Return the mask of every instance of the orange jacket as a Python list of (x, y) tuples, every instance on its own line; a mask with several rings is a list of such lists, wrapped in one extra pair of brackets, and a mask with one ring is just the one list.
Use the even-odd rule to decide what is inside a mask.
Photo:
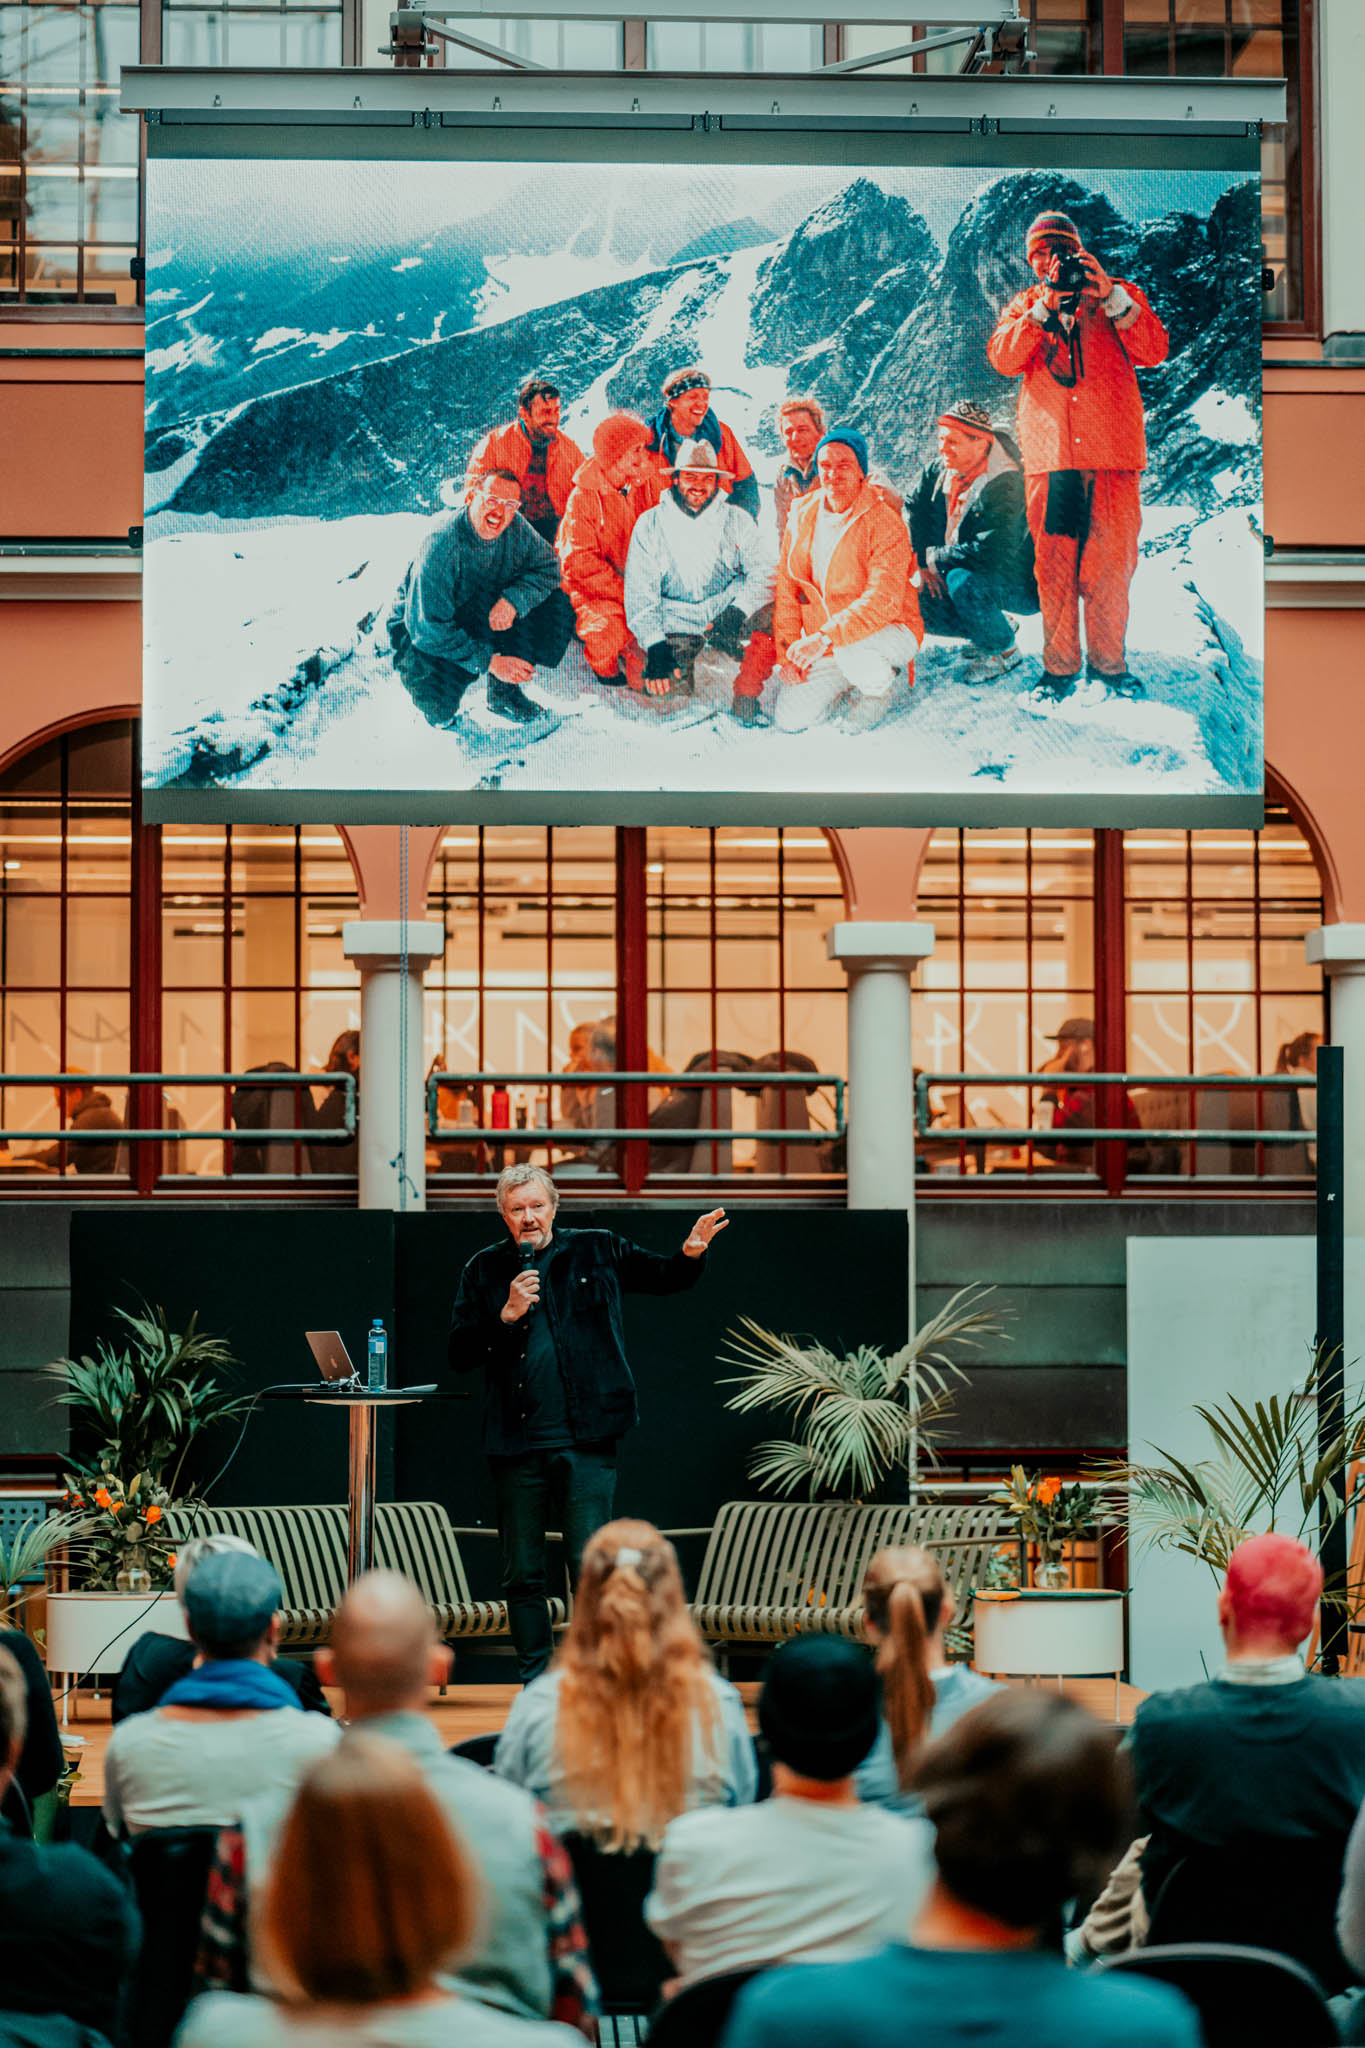
[(1041, 299), (1044, 287), (1037, 283), (1016, 296), (1003, 310), (987, 346), (988, 359), (999, 374), (1023, 378), (1018, 404), (1018, 425), (1024, 472), (1034, 474), (1064, 470), (1142, 470), (1147, 460), (1142, 404), (1133, 366), (1151, 367), (1164, 361), (1170, 344), (1167, 331), (1137, 286), (1124, 282), (1120, 287), (1130, 303), (1112, 319), (1091, 296), (1082, 300), (1077, 316), (1078, 339), (1085, 373), (1074, 387), (1059, 381), (1052, 368), (1069, 375), (1072, 355), (1066, 341), (1034, 319), (1032, 309)]
[(562, 572), (563, 587), (571, 598), (621, 601), (627, 548), (643, 504), (633, 490), (624, 492), (610, 484), (603, 466), (594, 456), (580, 466), (564, 509), (556, 541)]
[(796, 501), (790, 512), (776, 581), (774, 631), (778, 659), (783, 659), (794, 639), (823, 628), (834, 646), (846, 646), (893, 624), (907, 624), (921, 638), (923, 631), (916, 594), (911, 582), (916, 564), (903, 518), (867, 483), (851, 508), (852, 516), (832, 551), (822, 592), (813, 577), (811, 555), (816, 520), (825, 498), (819, 487)]
[[(519, 418), (503, 426), (492, 429), (477, 446), (469, 462), (464, 481), (464, 493), (467, 498), (477, 483), (490, 472), (501, 469), (510, 471), (524, 483), (530, 469), (532, 449), (531, 439)], [(546, 489), (557, 514), (562, 516), (576, 472), (585, 459), (582, 451), (566, 434), (556, 433), (547, 452), (546, 471)]]

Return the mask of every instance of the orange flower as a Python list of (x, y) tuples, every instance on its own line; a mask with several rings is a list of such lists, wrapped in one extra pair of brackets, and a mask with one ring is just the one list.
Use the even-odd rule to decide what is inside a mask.
[(173, 1571), (178, 1563), (178, 1553), (174, 1552), (169, 1552), (167, 1558), (167, 1564)]
[(1062, 1479), (1056, 1475), (1042, 1480), (1039, 1489), (1038, 1499), (1041, 1506), (1050, 1506), (1062, 1489)]
[(102, 1486), (96, 1489), (93, 1497), (96, 1505), (102, 1509), (109, 1510), (113, 1507), (112, 1497), (108, 1489)]
[(159, 1505), (152, 1505), (145, 1510), (144, 1521), (149, 1527), (161, 1519), (163, 1511)]

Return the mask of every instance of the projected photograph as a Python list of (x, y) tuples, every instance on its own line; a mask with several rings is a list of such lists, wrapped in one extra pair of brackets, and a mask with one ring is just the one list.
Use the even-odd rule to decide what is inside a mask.
[(420, 815), (402, 800), (499, 792), (537, 799), (542, 818), (704, 817), (708, 798), (808, 797), (876, 799), (883, 817), (983, 818), (994, 798), (1064, 798), (1077, 821), (1140, 817), (1146, 799), (1256, 799), (1263, 781), (1259, 187), (1254, 175), (1201, 171), (152, 160), (148, 169), (143, 786), (147, 791), (279, 795), (279, 816), (314, 796), (391, 798), (391, 818)]

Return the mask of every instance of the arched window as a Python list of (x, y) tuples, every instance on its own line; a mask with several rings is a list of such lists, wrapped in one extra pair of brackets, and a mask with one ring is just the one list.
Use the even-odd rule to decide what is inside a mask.
[[(134, 873), (132, 818), (133, 727), (125, 720), (75, 730), (35, 747), (0, 775), (0, 1065), (5, 1076), (82, 1071), (92, 1076), (132, 1071), (134, 1038), (131, 969)], [(10, 1172), (22, 1172), (33, 1182), (64, 1165), (85, 1178), (102, 1180), (127, 1172), (117, 1147), (73, 1140), (59, 1156), (47, 1141), (20, 1139), (9, 1145)], [(62, 1117), (49, 1086), (0, 1085), (0, 1129), (53, 1132)], [(92, 1091), (123, 1121), (127, 1091), (96, 1088)]]
[[(1326, 1029), (1322, 973), (1306, 964), (1303, 940), (1323, 919), (1322, 889), (1310, 846), (1284, 806), (1271, 800), (1262, 830), (1089, 832), (1048, 829), (935, 833), (923, 870), (919, 905), (936, 930), (936, 953), (922, 967), (915, 1009), (916, 1064), (930, 1074), (962, 1072), (980, 1079), (932, 1091), (931, 1102), (944, 1129), (970, 1127), (982, 1137), (926, 1141), (922, 1161), (936, 1176), (1068, 1174), (1092, 1182), (1100, 1169), (1107, 1183), (1254, 1175), (1281, 1183), (1311, 1171), (1311, 1143), (1262, 1146), (1224, 1142), (1107, 1147), (991, 1141), (992, 1128), (1046, 1128), (1059, 1106), (1051, 1088), (1001, 1085), (993, 1076), (1047, 1070), (1093, 1027), (1094, 1066), (1148, 1078), (1130, 1091), (1130, 1120), (1154, 1129), (1295, 1128), (1306, 1112), (1296, 1090), (1264, 1095), (1163, 1086), (1163, 1077), (1272, 1073), (1286, 1048)], [(1104, 1112), (1090, 1098), (1076, 1106), (1076, 1122), (1102, 1123)]]
[[(828, 843), (819, 830), (772, 828), (547, 829), (512, 827), (454, 828), (445, 836), (433, 876), (429, 913), (446, 924), (445, 956), (425, 977), (427, 1058), (451, 1072), (508, 1076), (511, 1127), (544, 1119), (543, 1085), (518, 1076), (583, 1068), (589, 1057), (587, 1026), (599, 1026), (597, 1066), (625, 1068), (631, 1002), (640, 1004), (643, 1041), (635, 1057), (664, 1072), (720, 1066), (740, 1073), (752, 1062), (838, 1074), (845, 1072), (845, 1002), (843, 974), (825, 958), (824, 933), (841, 913), (842, 890)], [(680, 1140), (674, 1129), (833, 1129), (833, 1093), (736, 1084), (690, 1095), (651, 1089), (647, 1104), (663, 1135), (626, 1153), (612, 1144), (560, 1147), (556, 1162), (637, 1180), (690, 1172), (828, 1173), (832, 1162), (817, 1144)], [(610, 1090), (555, 1091), (554, 1114), (604, 1125), (617, 1121)], [(452, 1139), (433, 1149), (432, 1166), (451, 1175), (488, 1171), (490, 1152)], [(448, 1095), (444, 1120), (486, 1121), (491, 1077), (481, 1101), (473, 1089)]]

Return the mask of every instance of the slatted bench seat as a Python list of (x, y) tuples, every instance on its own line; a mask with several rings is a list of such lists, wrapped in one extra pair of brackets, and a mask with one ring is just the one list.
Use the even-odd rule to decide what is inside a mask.
[[(284, 1586), (285, 1604), (280, 1616), (280, 1645), (286, 1649), (311, 1649), (328, 1641), (333, 1610), (347, 1587), (347, 1510), (343, 1504), (314, 1506), (204, 1507), (197, 1512), (170, 1511), (167, 1530), (177, 1542), (212, 1533), (229, 1533), (243, 1538), (275, 1567)], [(507, 1608), (502, 1600), (478, 1601), (471, 1596), (456, 1532), (443, 1506), (434, 1502), (378, 1503), (376, 1510), (375, 1554), (378, 1565), (402, 1572), (417, 1585), (433, 1610), (438, 1630), (445, 1639), (507, 1637)], [(549, 1602), (554, 1623), (564, 1624), (568, 1603), (556, 1598)]]
[(915, 1544), (934, 1551), (958, 1597), (958, 1613), (965, 1618), (968, 1597), (982, 1580), (991, 1552), (1013, 1533), (991, 1504), (861, 1506), (780, 1502), (733, 1502), (723, 1505), (709, 1536), (692, 1613), (703, 1635), (725, 1644), (765, 1644), (812, 1631), (857, 1637), (863, 1620), (862, 1579), (871, 1557), (882, 1547)]

